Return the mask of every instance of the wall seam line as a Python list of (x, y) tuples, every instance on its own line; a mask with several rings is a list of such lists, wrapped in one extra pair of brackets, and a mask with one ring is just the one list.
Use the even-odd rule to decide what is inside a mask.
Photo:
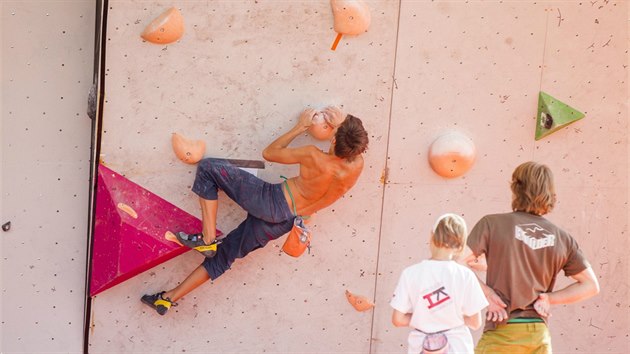
[(83, 350), (84, 354), (89, 353), (90, 345), (90, 332), (92, 328), (91, 324), (93, 319), (92, 299), (90, 295), (91, 274), (92, 272), (91, 260), (93, 255), (94, 229), (96, 209), (96, 193), (98, 173), (99, 158), (101, 148), (100, 144), (102, 131), (103, 110), (105, 91), (105, 72), (104, 70), (106, 58), (106, 41), (108, 5), (108, 0), (96, 0), (95, 33), (95, 51), (93, 81), (97, 86), (95, 91), (96, 95), (96, 115), (92, 122), (92, 133), (90, 170), (89, 189), (89, 200), (90, 206), (88, 217), (88, 242), (87, 246), (85, 290), (84, 317)]
[[(383, 174), (384, 178), (382, 184), (383, 189), (382, 193), (381, 202), (380, 220), (378, 238), (376, 257), (376, 263), (374, 281), (373, 299), (376, 302), (380, 261), (380, 254), (383, 224), (386, 188), (388, 183), (388, 164), (391, 128), (393, 107), (394, 93), (397, 87), (396, 80), (396, 67), (399, 41), (401, 13), (402, 5), (402, 0), (399, 0), (399, 4), (397, 18), (397, 23), (395, 41), (393, 66), (392, 75), (392, 82), (390, 96), (390, 101), (388, 125), (386, 143), (384, 172)], [(375, 310), (372, 310), (371, 324), (369, 342), (369, 353), (373, 353), (372, 349), (374, 333)]]
[[(542, 54), (540, 71), (539, 88), (539, 93), (536, 97), (536, 112), (534, 130), (537, 128), (539, 118), (537, 115), (539, 101), (538, 103), (540, 92), (542, 91), (542, 87), (544, 72), (546, 52), (548, 36), (549, 28), (549, 11), (546, 15), (545, 30), (545, 35), (543, 43), (543, 47)], [(531, 152), (531, 161), (535, 160), (536, 148), (536, 141), (537, 140), (533, 139)]]

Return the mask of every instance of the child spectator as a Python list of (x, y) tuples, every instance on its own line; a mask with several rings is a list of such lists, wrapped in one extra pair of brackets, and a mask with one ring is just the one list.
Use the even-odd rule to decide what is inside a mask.
[(392, 324), (397, 327), (412, 327), (408, 339), (408, 353), (474, 353), (473, 339), (468, 327), (474, 330), (481, 326), (481, 312), (488, 304), (475, 274), (468, 268), (455, 261), (466, 245), (467, 229), (463, 218), (454, 214), (446, 214), (437, 219), (432, 232), (430, 242), (431, 258), (404, 269), (390, 303), (393, 308)]

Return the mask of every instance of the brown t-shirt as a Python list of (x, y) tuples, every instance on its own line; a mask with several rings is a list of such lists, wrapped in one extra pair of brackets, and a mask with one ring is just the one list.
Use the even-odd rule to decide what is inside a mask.
[[(472, 230), (468, 238), (467, 244), (476, 256), (486, 254), (487, 266), (486, 284), (494, 290), (507, 305), (506, 309), (510, 318), (525, 317), (540, 317), (532, 307), (540, 293), (553, 291), (557, 275), (562, 269), (566, 277), (578, 274), (590, 266), (580, 250), (576, 241), (566, 232), (543, 217), (523, 212), (513, 212), (511, 213), (488, 215), (482, 218)], [(486, 321), (485, 330), (494, 329), (496, 322)]]

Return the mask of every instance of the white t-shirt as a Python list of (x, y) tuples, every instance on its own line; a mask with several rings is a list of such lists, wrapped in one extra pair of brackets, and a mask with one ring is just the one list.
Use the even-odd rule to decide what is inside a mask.
[[(472, 337), (468, 328), (464, 326), (464, 316), (470, 316), (479, 312), (488, 305), (476, 276), (470, 269), (453, 261), (424, 260), (403, 270), (399, 281), (390, 303), (393, 308), (402, 313), (412, 313), (410, 327), (414, 328), (426, 333), (433, 333), (446, 330), (451, 330), (445, 333), (449, 341), (449, 353), (472, 353), (474, 349)], [(424, 334), (414, 330), (409, 337), (409, 351), (412, 352), (412, 346), (421, 348)]]

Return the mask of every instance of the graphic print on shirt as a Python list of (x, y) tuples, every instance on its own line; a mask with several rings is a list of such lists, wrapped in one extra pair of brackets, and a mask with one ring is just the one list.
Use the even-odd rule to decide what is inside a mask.
[(534, 250), (554, 246), (556, 236), (547, 230), (541, 227), (535, 223), (531, 223), (527, 224), (521, 224), (515, 226), (515, 238), (521, 241), (529, 247)]
[(427, 308), (430, 309), (441, 304), (450, 299), (450, 297), (445, 291), (445, 287), (443, 286), (427, 294), (422, 297), (424, 299), (428, 302), (428, 304)]

